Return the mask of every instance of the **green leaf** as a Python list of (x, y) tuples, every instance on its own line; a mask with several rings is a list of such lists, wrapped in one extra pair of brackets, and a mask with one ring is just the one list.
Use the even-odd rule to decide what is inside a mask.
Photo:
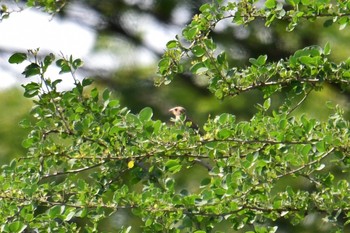
[(319, 60), (317, 57), (316, 57), (302, 56), (304, 57), (300, 57), (299, 60), (302, 63), (306, 65), (317, 65), (317, 64)]
[(153, 219), (149, 218), (148, 218), (145, 223), (146, 228), (147, 227), (152, 225), (153, 223)]
[(262, 55), (257, 58), (258, 59), (253, 58), (249, 58), (249, 62), (254, 65), (254, 66), (259, 67), (263, 66), (266, 62), (267, 58), (267, 55)]
[(47, 68), (50, 64), (51, 65), (55, 58), (54, 54), (50, 53), (49, 55), (45, 56), (44, 60), (44, 64)]
[(171, 63), (171, 59), (167, 57), (166, 57), (162, 59), (161, 59), (158, 64), (158, 69), (160, 73), (161, 74), (165, 74), (167, 70), (168, 70)]
[(265, 3), (265, 7), (269, 9), (275, 8), (276, 6), (276, 0), (266, 0)]
[(64, 214), (64, 221), (70, 221), (75, 215), (75, 210), (73, 207), (72, 209), (66, 210)]
[(199, 45), (195, 45), (192, 49), (193, 54), (197, 57), (201, 57), (202, 56), (206, 53), (205, 49), (201, 46)]
[(234, 118), (233, 116), (227, 113), (224, 113), (220, 115), (218, 119), (218, 122), (221, 124), (229, 123), (233, 123), (235, 119)]
[(39, 65), (35, 63), (31, 63), (31, 64), (27, 66), (22, 74), (25, 75), (26, 78), (29, 77), (36, 75), (39, 75), (40, 73), (40, 67)]
[(211, 9), (211, 5), (209, 3), (205, 3), (207, 4), (204, 4), (199, 8), (200, 12), (204, 12), (212, 10)]
[(266, 112), (270, 107), (271, 105), (271, 98), (269, 98), (265, 100), (263, 104), (263, 107)]
[(221, 52), (217, 57), (217, 59), (218, 63), (222, 65), (227, 63), (227, 57), (225, 52)]
[(225, 129), (221, 129), (217, 134), (217, 137), (220, 139), (224, 139), (222, 140), (226, 139), (231, 136), (231, 131), (229, 129), (223, 128)]
[(87, 86), (91, 85), (94, 81), (92, 79), (86, 78), (84, 80), (83, 78), (82, 84), (84, 87)]
[(28, 118), (24, 118), (26, 119), (21, 120), (19, 124), (22, 128), (27, 128), (31, 127), (31, 123)]
[(109, 100), (108, 106), (111, 107), (115, 107), (119, 106), (119, 102), (121, 101), (115, 99), (110, 101)]
[(56, 65), (61, 68), (60, 72), (59, 72), (60, 74), (65, 73), (71, 72), (71, 68), (67, 61), (64, 59), (60, 59), (56, 61)]
[(64, 212), (65, 206), (61, 206), (57, 205), (52, 207), (51, 207), (48, 212), (49, 216), (53, 219), (58, 217)]
[(325, 152), (325, 143), (322, 141), (316, 143), (316, 147), (319, 152)]
[(265, 64), (267, 59), (267, 55), (260, 55), (257, 60), (258, 64), (261, 66)]
[(178, 41), (176, 40), (172, 40), (170, 41), (166, 44), (167, 49), (168, 48), (169, 49), (176, 48), (178, 45)]
[(102, 95), (103, 100), (106, 101), (110, 98), (110, 91), (107, 89), (105, 89)]
[(349, 22), (349, 18), (347, 17), (341, 17), (338, 22), (340, 25), (339, 30), (343, 30), (348, 24)]
[(24, 223), (19, 221), (14, 221), (16, 222), (11, 222), (13, 223), (9, 224), (9, 232), (19, 232), (17, 233), (23, 232), (26, 228), (27, 227)]
[(180, 171), (182, 167), (182, 165), (180, 164), (178, 159), (173, 159), (175, 160), (168, 160), (165, 164), (165, 168), (166, 166), (167, 170), (173, 173), (176, 173)]
[(83, 62), (81, 59), (75, 59), (72, 64), (73, 68), (76, 69), (83, 66), (84, 63)]
[(187, 40), (192, 41), (195, 37), (199, 31), (198, 27), (196, 24), (195, 26), (189, 27), (183, 30), (183, 35)]
[(329, 27), (333, 25), (333, 20), (331, 19), (327, 19), (329, 20), (325, 20), (324, 24), (323, 22), (323, 27)]
[(23, 88), (24, 86), (25, 92), (24, 90), (24, 95), (26, 98), (30, 98), (35, 96), (38, 95), (39, 91), (41, 87), (38, 83), (32, 82), (25, 85), (22, 85)]
[(24, 53), (16, 53), (14, 54), (10, 57), (8, 61), (10, 62), (8, 63), (14, 64), (14, 63), (18, 64), (23, 62), (23, 61), (27, 59), (27, 55)]
[(207, 71), (208, 71), (208, 69), (204, 63), (205, 62), (199, 62), (195, 64), (194, 64), (190, 69), (192, 73), (197, 74), (201, 74)]
[(312, 0), (301, 0), (301, 3), (304, 5), (310, 5), (312, 2)]
[(25, 148), (29, 148), (33, 145), (34, 141), (34, 139), (32, 138), (28, 138), (24, 140), (23, 139), (22, 146)]
[(200, 186), (202, 188), (206, 186), (211, 183), (211, 179), (209, 178), (205, 178), (201, 181)]
[(331, 47), (329, 42), (327, 42), (324, 47), (324, 54), (326, 55), (330, 55), (331, 51)]
[(319, 166), (314, 169), (318, 171), (323, 170), (324, 167), (325, 169), (325, 164), (320, 164)]
[(141, 110), (139, 114), (139, 118), (141, 122), (146, 122), (150, 120), (151, 120), (151, 119), (153, 115), (153, 110), (149, 107), (145, 107), (145, 108)]
[(308, 145), (303, 146), (302, 151), (301, 151), (303, 156), (305, 157), (308, 156), (309, 152), (311, 151), (312, 147), (310, 144), (306, 144)]

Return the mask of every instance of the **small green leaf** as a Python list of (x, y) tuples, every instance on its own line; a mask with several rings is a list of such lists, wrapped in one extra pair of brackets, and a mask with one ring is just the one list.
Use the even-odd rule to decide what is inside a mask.
[(71, 210), (65, 211), (64, 216), (64, 221), (70, 221), (75, 215), (75, 210), (73, 209), (69, 209)]
[(13, 223), (9, 224), (9, 232), (14, 232), (19, 233), (24, 231), (27, 227), (23, 222), (19, 221), (14, 221), (16, 222), (11, 222)]
[(225, 129), (221, 129), (217, 134), (217, 135), (219, 139), (223, 139), (223, 140), (228, 138), (229, 136), (230, 138), (231, 132), (229, 129), (223, 128)]
[(319, 152), (324, 152), (325, 150), (325, 145), (323, 141), (319, 141), (321, 142), (316, 143), (316, 147)]
[(199, 62), (199, 63), (194, 64), (190, 69), (192, 73), (197, 74), (201, 74), (207, 71), (208, 71), (208, 69), (203, 62)]
[(158, 64), (158, 69), (160, 73), (161, 74), (165, 74), (167, 70), (168, 70), (171, 63), (171, 62), (170, 58), (166, 57), (162, 59), (161, 59)]
[(108, 104), (109, 107), (114, 107), (119, 106), (119, 100), (113, 99), (115, 100), (111, 100)]
[(31, 64), (27, 66), (22, 74), (25, 75), (26, 78), (29, 77), (40, 74), (40, 67), (39, 65), (35, 63), (31, 63)]
[(182, 167), (182, 166), (179, 162), (179, 160), (175, 159), (177, 160), (168, 160), (165, 164), (165, 166), (169, 172), (176, 173), (180, 171)]
[(60, 72), (59, 72), (60, 74), (64, 73), (71, 72), (71, 67), (69, 66), (68, 61), (67, 61), (64, 59), (60, 59), (56, 61), (56, 65), (61, 68)]
[(25, 92), (24, 90), (24, 95), (26, 98), (30, 98), (36, 96), (38, 94), (41, 87), (38, 83), (32, 82), (25, 85), (22, 85), (23, 88), (24, 86)]
[(51, 207), (48, 212), (50, 217), (53, 219), (59, 217), (59, 215), (60, 215), (64, 212), (65, 206), (61, 206), (57, 205), (52, 207)]
[(307, 65), (317, 65), (317, 63), (319, 59), (316, 57), (303, 56), (299, 58), (299, 61), (304, 64)]
[(349, 18), (347, 17), (341, 17), (338, 22), (340, 24), (339, 29), (339, 30), (343, 30), (348, 24), (349, 22)]
[(207, 3), (205, 4), (204, 4), (199, 8), (200, 12), (205, 12), (211, 10), (211, 4)]
[(75, 59), (72, 64), (73, 68), (76, 69), (83, 66), (84, 63), (83, 62), (81, 59)]
[(28, 148), (31, 147), (34, 142), (34, 139), (32, 138), (28, 138), (24, 140), (23, 139), (22, 145), (24, 148)]
[(263, 104), (263, 107), (265, 111), (269, 109), (271, 105), (271, 99), (269, 98), (265, 100)]
[(30, 123), (29, 119), (25, 118), (26, 119), (21, 120), (19, 124), (22, 128), (27, 128), (31, 127), (31, 121)]
[(233, 123), (235, 119), (234, 118), (233, 116), (227, 113), (225, 113), (221, 114), (218, 118), (218, 122), (221, 124), (229, 123)]
[(258, 59), (253, 58), (249, 58), (249, 62), (254, 65), (254, 66), (259, 67), (263, 66), (266, 62), (267, 58), (267, 55), (262, 55), (257, 58)]
[(183, 35), (187, 40), (192, 41), (195, 37), (199, 31), (197, 24), (196, 26), (194, 26), (189, 28), (185, 28), (183, 31)]
[(201, 181), (200, 186), (202, 188), (208, 185), (209, 183), (210, 185), (211, 179), (209, 178), (205, 178)]
[(50, 65), (51, 65), (55, 58), (54, 54), (50, 53), (49, 55), (45, 56), (44, 61), (44, 63), (46, 67)]
[(151, 120), (151, 119), (153, 115), (153, 110), (149, 107), (145, 107), (145, 108), (141, 110), (139, 114), (139, 118), (141, 122), (146, 122), (150, 120)]
[(85, 78), (84, 80), (83, 78), (82, 84), (84, 87), (87, 86), (91, 85), (93, 82), (93, 80), (91, 79)]
[(265, 64), (267, 59), (267, 55), (260, 55), (257, 59), (257, 61), (260, 67), (261, 66)]
[(10, 57), (8, 61), (10, 62), (8, 63), (14, 64), (14, 63), (18, 64), (23, 62), (23, 61), (27, 59), (27, 55), (24, 53), (16, 53), (14, 54)]
[(166, 44), (167, 49), (168, 48), (169, 49), (176, 48), (178, 45), (178, 41), (176, 40), (172, 40), (170, 41)]
[(202, 46), (198, 45), (195, 45), (192, 49), (193, 54), (197, 57), (200, 57), (204, 55), (206, 51), (205, 50)]
[(265, 7), (269, 9), (275, 8), (276, 6), (276, 0), (266, 0), (265, 3)]
[(330, 55), (331, 51), (331, 47), (329, 42), (327, 42), (324, 47), (324, 54), (326, 55)]
[(303, 147), (301, 151), (302, 155), (306, 157), (306, 155), (307, 157), (310, 151), (311, 151), (312, 147), (310, 144), (308, 144), (304, 146)]
[(326, 20), (323, 24), (323, 27), (329, 27), (333, 25), (333, 20), (331, 19)]
[(110, 97), (110, 91), (107, 89), (105, 89), (102, 95), (102, 97), (104, 101), (108, 100)]
[(301, 0), (301, 3), (304, 5), (309, 5), (313, 2), (310, 2), (313, 0)]
[(220, 53), (217, 57), (217, 59), (218, 63), (222, 65), (226, 63), (227, 61), (227, 57), (225, 52)]
[(325, 169), (325, 164), (321, 164), (316, 168), (314, 169), (318, 171), (319, 171), (323, 169), (324, 167)]

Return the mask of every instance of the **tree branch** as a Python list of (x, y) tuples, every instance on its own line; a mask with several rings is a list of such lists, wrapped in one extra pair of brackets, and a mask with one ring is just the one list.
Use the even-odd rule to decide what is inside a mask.
[(89, 170), (93, 169), (109, 162), (110, 161), (106, 161), (99, 163), (89, 167), (85, 167), (73, 170), (69, 170), (64, 172), (58, 172), (50, 174), (44, 175), (43, 174), (42, 179), (44, 179), (58, 176), (70, 174), (73, 174)]
[(304, 165), (293, 170), (291, 170), (283, 174), (277, 176), (276, 178), (278, 178), (278, 179), (283, 177), (289, 175), (296, 173), (306, 168), (307, 167), (308, 167), (319, 162), (326, 157), (332, 152), (336, 149), (335, 148), (331, 148), (330, 150), (324, 153), (324, 155), (323, 155), (317, 159), (310, 162)]

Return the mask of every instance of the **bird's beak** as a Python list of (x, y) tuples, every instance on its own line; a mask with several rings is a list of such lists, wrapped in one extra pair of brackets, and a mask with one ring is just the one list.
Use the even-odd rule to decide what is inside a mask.
[(167, 111), (169, 112), (173, 112), (174, 108), (172, 108)]

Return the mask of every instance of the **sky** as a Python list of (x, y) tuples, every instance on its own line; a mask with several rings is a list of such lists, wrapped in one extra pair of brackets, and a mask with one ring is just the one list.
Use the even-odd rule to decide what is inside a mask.
[[(118, 58), (107, 52), (108, 48), (104, 52), (93, 50), (97, 35), (91, 27), (79, 25), (76, 21), (51, 16), (36, 9), (27, 9), (17, 12), (13, 12), (9, 18), (0, 21), (0, 76), (1, 80), (0, 85), (0, 90), (19, 85), (28, 81), (20, 74), (24, 71), (25, 64), (16, 65), (12, 64), (8, 64), (8, 59), (11, 55), (12, 51), (21, 52), (25, 52), (29, 49), (33, 49), (40, 48), (41, 53), (45, 54), (51, 52), (58, 56), (61, 54), (68, 56), (72, 55), (76, 58), (80, 58), (91, 68), (115, 69), (130, 61), (126, 58)], [(160, 52), (164, 50), (167, 41), (174, 39), (180, 28), (163, 28), (159, 25), (150, 17), (139, 17), (138, 21), (135, 25), (142, 30), (147, 45)], [(134, 51), (138, 56), (129, 56), (138, 59), (133, 63), (143, 64), (147, 65), (156, 62), (154, 55), (144, 49)], [(55, 76), (58, 72), (58, 68), (49, 75)], [(71, 83), (63, 83), (63, 88), (69, 87)], [(182, 14), (185, 12), (180, 9), (176, 14)], [(76, 12), (73, 5), (72, 11)], [(180, 19), (185, 17), (176, 17)]]
[[(95, 33), (87, 28), (84, 28), (75, 23), (65, 20), (61, 20), (33, 9), (25, 9), (24, 11), (12, 13), (8, 19), (5, 19), (0, 22), (0, 50), (8, 51), (25, 52), (29, 49), (34, 49), (39, 48), (43, 53), (50, 52), (57, 54), (71, 54), (76, 57), (86, 57), (91, 50), (95, 41), (96, 37)], [(24, 64), (18, 65), (8, 64), (8, 59), (11, 53), (0, 53), (0, 75), (1, 79), (0, 86), (0, 90), (6, 88), (11, 87), (15, 85), (19, 85), (24, 78), (21, 74), (25, 66)]]

